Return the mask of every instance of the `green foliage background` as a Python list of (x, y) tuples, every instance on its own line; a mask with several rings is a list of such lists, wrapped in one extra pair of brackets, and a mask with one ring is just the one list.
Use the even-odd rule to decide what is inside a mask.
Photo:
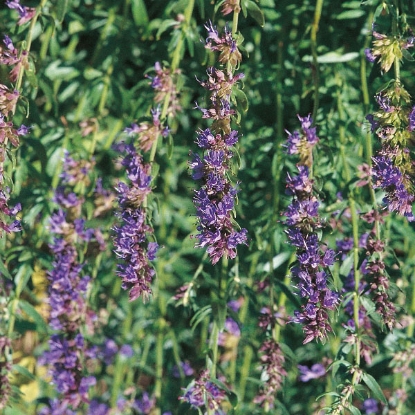
[[(173, 378), (171, 369), (183, 359), (191, 362), (196, 372), (204, 367), (210, 326), (215, 314), (220, 266), (210, 266), (202, 250), (194, 248), (195, 212), (192, 202), (195, 185), (188, 171), (189, 150), (196, 150), (195, 130), (207, 127), (194, 103), (206, 104), (206, 96), (196, 79), (204, 79), (215, 58), (204, 49), (205, 24), (210, 18), (221, 29), (229, 19), (219, 14), (218, 5), (206, 0), (187, 1), (115, 0), (52, 0), (43, 2), (43, 11), (34, 29), (30, 54), (31, 68), (27, 71), (15, 122), (33, 126), (30, 135), (22, 139), (19, 149), (12, 153), (6, 168), (12, 184), (12, 203), (21, 202), (23, 231), (0, 240), (4, 283), (12, 284), (11, 297), (2, 303), (9, 316), (15, 312), (17, 318), (14, 330), (14, 396), (5, 415), (36, 413), (54, 392), (37, 360), (46, 347), (48, 337), (47, 312), (40, 312), (46, 293), (45, 271), (51, 268), (48, 220), (56, 206), (51, 199), (62, 169), (63, 149), (84, 160), (95, 159), (94, 178), (101, 177), (105, 188), (112, 190), (123, 174), (112, 145), (128, 137), (122, 131), (134, 121), (149, 120), (154, 96), (149, 80), (156, 61), (178, 68), (182, 112), (168, 121), (172, 136), (159, 141), (154, 169), (159, 171), (149, 209), (158, 243), (162, 246), (155, 264), (157, 272), (153, 297), (146, 305), (140, 300), (130, 303), (115, 273), (116, 259), (112, 250), (113, 211), (93, 218), (92, 188), (87, 191), (84, 207), (90, 227), (101, 227), (109, 248), (88, 264), (88, 272), (95, 278), (88, 300), (99, 316), (100, 328), (89, 340), (98, 345), (111, 337), (118, 345), (131, 344), (136, 354), (127, 360), (119, 356), (111, 366), (100, 362), (94, 370), (100, 381), (90, 394), (114, 405), (118, 396), (139, 397), (146, 391), (157, 396), (157, 413), (170, 411), (174, 414), (197, 413), (177, 400), (192, 378)], [(286, 172), (294, 172), (296, 160), (285, 153), (286, 130), (293, 131), (299, 127), (298, 115), (314, 114), (320, 140), (314, 155), (313, 175), (322, 200), (322, 217), (342, 219), (347, 212), (351, 190), (359, 213), (367, 212), (372, 204), (368, 191), (357, 187), (359, 165), (369, 160), (379, 143), (370, 141), (370, 127), (365, 118), (375, 104), (373, 95), (392, 75), (383, 75), (365, 60), (364, 49), (370, 46), (374, 16), (386, 30), (389, 16), (379, 15), (382, 1), (324, 1), (314, 46), (311, 37), (317, 2), (306, 0), (261, 0), (253, 6), (251, 0), (242, 0), (249, 13), (240, 15), (238, 28), (243, 38), (242, 84), (249, 106), (239, 101), (240, 118), (237, 175), (241, 183), (236, 212), (240, 225), (248, 229), (249, 245), (238, 249), (238, 258), (229, 265), (227, 301), (240, 298), (243, 304), (239, 313), (230, 315), (241, 325), (241, 339), (219, 353), (233, 352), (233, 358), (221, 358), (219, 369), (238, 398), (238, 406), (226, 413), (259, 414), (267, 412), (252, 402), (261, 384), (259, 350), (263, 335), (257, 324), (261, 308), (281, 304), (290, 316), (297, 307), (298, 297), (288, 276), (294, 250), (287, 243), (281, 216), (290, 199), (285, 195)], [(364, 370), (375, 378), (393, 409), (394, 390), (405, 389), (409, 399), (397, 413), (409, 414), (415, 403), (413, 374), (394, 373), (390, 365), (394, 355), (413, 346), (415, 233), (413, 225), (395, 215), (388, 216), (382, 230), (388, 249), (388, 265), (400, 324), (389, 334), (379, 323), (374, 330), (379, 349), (370, 365), (363, 364)], [(334, 332), (326, 344), (304, 344), (301, 327), (293, 323), (282, 325), (279, 336), (286, 358), (287, 375), (271, 414), (311, 415), (335, 399), (328, 395), (316, 402), (318, 395), (339, 390), (347, 377), (344, 365), (309, 383), (299, 382), (297, 364), (337, 361), (354, 362), (344, 342), (346, 317), (342, 307), (332, 315)], [(5, 6), (0, 9), (0, 32), (9, 35), (17, 45), (25, 40), (29, 25), (16, 26), (17, 13)], [(339, 292), (352, 265), (350, 257), (332, 267), (332, 284)], [(402, 78), (410, 94), (415, 95), (415, 63), (405, 60), (402, 67)], [(342, 230), (326, 231), (321, 240), (333, 249), (337, 239), (351, 234), (351, 224), (345, 221)], [(186, 307), (172, 299), (177, 289), (190, 281), (194, 285)], [(356, 408), (377, 389), (367, 384), (352, 398)], [(409, 26), (415, 23), (414, 1), (403, 2)], [(267, 278), (273, 281), (272, 295), (259, 292), (256, 285)], [(96, 131), (83, 136), (79, 123), (90, 119)], [(7, 69), (0, 66), (0, 80), (7, 83)], [(318, 57), (318, 67), (313, 64), (313, 46)], [(360, 235), (366, 230), (360, 222)], [(16, 286), (23, 290), (16, 296)]]

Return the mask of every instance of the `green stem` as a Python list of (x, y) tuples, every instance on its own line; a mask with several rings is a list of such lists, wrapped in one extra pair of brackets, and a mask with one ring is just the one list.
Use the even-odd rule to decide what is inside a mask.
[[(355, 332), (356, 336), (359, 336), (358, 332), (359, 330), (359, 319), (360, 297), (359, 291), (360, 281), (360, 272), (358, 267), (359, 261), (359, 249), (358, 218), (355, 203), (353, 196), (350, 196), (349, 200), (352, 219), (353, 243), (353, 256), (354, 278), (354, 284), (353, 307), (353, 313), (355, 328)], [(356, 342), (355, 349), (355, 362), (357, 366), (360, 366), (360, 339), (358, 338)]]
[(163, 378), (163, 352), (164, 334), (165, 322), (164, 318), (160, 317), (158, 323), (158, 329), (156, 345), (156, 378), (154, 392), (155, 397), (157, 402), (159, 401), (161, 397)]
[[(37, 8), (36, 12), (30, 23), (29, 29), (26, 38), (26, 46), (24, 51), (29, 55), (33, 37), (34, 29), (41, 12), (47, 1), (48, 0), (42, 0)], [(20, 65), (20, 66), (15, 87), (15, 91), (16, 90), (20, 92), (22, 87), (23, 75), (25, 70), (24, 65)], [(12, 114), (14, 115), (16, 108), (15, 104), (12, 110)]]
[(226, 318), (226, 305), (225, 298), (227, 286), (228, 266), (228, 261), (227, 257), (222, 257), (222, 264), (221, 272), (218, 284), (218, 292), (216, 302), (217, 300), (217, 312), (213, 322), (211, 338), (210, 339), (210, 348), (212, 351), (212, 361), (210, 369), (210, 377), (215, 380), (217, 371), (216, 370), (218, 362), (218, 343), (219, 333), (223, 328), (224, 319)]
[(186, 36), (186, 32), (189, 26), (190, 26), (190, 22), (193, 12), (195, 0), (189, 0), (186, 8), (184, 12), (184, 22), (183, 22), (181, 35), (179, 38), (178, 43), (175, 49), (172, 60), (171, 67), (171, 71), (174, 72), (178, 68), (180, 61), (182, 53), (183, 44)]
[(272, 166), (273, 186), (273, 213), (272, 222), (275, 223), (278, 221), (280, 198), (280, 194), (279, 187), (282, 169), (281, 168), (284, 150), (281, 144), (283, 140), (284, 122), (283, 101), (282, 97), (283, 85), (283, 43), (281, 40), (278, 44), (277, 53), (277, 69), (276, 73), (277, 81), (276, 104), (276, 118), (277, 122), (276, 131), (277, 136), (276, 138), (275, 153)]
[(311, 29), (311, 34), (310, 38), (311, 42), (311, 49), (313, 62), (314, 78), (314, 104), (312, 117), (314, 121), (316, 120), (319, 103), (319, 92), (320, 76), (318, 63), (317, 48), (317, 34), (323, 6), (323, 0), (316, 0), (316, 4), (313, 23)]
[[(392, 33), (396, 38), (399, 34), (399, 5), (398, 0), (394, 0), (395, 12), (393, 16), (392, 25)], [(400, 84), (400, 62), (399, 58), (395, 56), (394, 61), (394, 69), (395, 79), (396, 83)]]
[(244, 401), (245, 391), (246, 391), (247, 379), (249, 377), (252, 359), (253, 359), (253, 350), (251, 346), (247, 344), (244, 348), (244, 352), (243, 353), (244, 357), (241, 370), (240, 373), (240, 380), (238, 392), (239, 401), (242, 402)]
[(112, 62), (111, 62), (107, 70), (103, 81), (104, 85), (103, 88), (98, 107), (98, 115), (102, 116), (104, 111), (108, 95), (110, 85), (111, 81), (111, 76), (113, 72), (114, 68), (114, 66)]

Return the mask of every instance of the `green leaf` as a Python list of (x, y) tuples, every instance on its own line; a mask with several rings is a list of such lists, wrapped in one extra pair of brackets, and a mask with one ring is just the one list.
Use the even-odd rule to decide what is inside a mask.
[(268, 262), (264, 264), (260, 264), (258, 267), (259, 272), (269, 272), (274, 270), (278, 268), (290, 258), (291, 254), (290, 252), (283, 252), (273, 257), (272, 261), (272, 265)]
[(149, 21), (149, 19), (147, 11), (145, 4), (143, 0), (132, 0), (132, 13), (135, 24), (140, 27), (147, 26)]
[(346, 407), (350, 412), (353, 415), (361, 415), (361, 413), (359, 409), (351, 404), (350, 405)]
[(98, 78), (103, 76), (103, 72), (94, 68), (90, 67), (89, 67), (85, 69), (83, 74), (85, 79), (90, 80)]
[(19, 268), (14, 280), (16, 285), (15, 292), (15, 297), (18, 298), (26, 286), (33, 272), (32, 268), (26, 263)]
[(338, 20), (355, 19), (359, 18), (364, 15), (365, 15), (366, 12), (364, 10), (360, 9), (357, 9), (353, 10), (349, 10), (342, 12), (336, 17)]
[(38, 80), (36, 76), (36, 69), (34, 64), (33, 61), (29, 61), (29, 68), (26, 72), (25, 70), (25, 75), (30, 84), (31, 87), (34, 88), (38, 88)]
[(377, 382), (374, 377), (367, 373), (363, 373), (362, 379), (363, 381), (369, 388), (372, 392), (376, 399), (377, 399), (386, 405), (387, 404), (387, 400), (385, 396), (384, 395), (382, 390)]
[(275, 401), (277, 409), (278, 408), (279, 408), (282, 415), (290, 415), (290, 413), (286, 407), (280, 400), (276, 399)]
[[(332, 51), (317, 57), (317, 62), (320, 63), (342, 63), (354, 60), (360, 57), (358, 52), (351, 52), (344, 54), (338, 52)], [(310, 55), (305, 55), (302, 60), (305, 62), (312, 62), (313, 60), (312, 56)]]
[(30, 379), (31, 380), (35, 380), (36, 378), (28, 369), (20, 365), (16, 364), (12, 366), (12, 371), (15, 372), (16, 372)]
[(409, 53), (407, 49), (402, 49), (402, 53), (404, 58), (409, 61), (415, 61), (415, 58)]
[(27, 316), (31, 318), (35, 323), (39, 331), (46, 333), (48, 332), (48, 326), (42, 317), (31, 304), (23, 300), (19, 300), (19, 308), (27, 314)]
[(12, 276), (6, 267), (2, 260), (0, 260), (0, 273), (6, 277), (7, 278), (11, 280), (14, 278)]
[(63, 20), (66, 13), (68, 4), (68, 0), (57, 0), (57, 19), (61, 24)]
[(280, 342), (279, 345), (285, 357), (292, 361), (293, 362), (297, 362), (298, 360), (295, 354), (292, 350), (287, 344)]
[(157, 40), (160, 40), (160, 37), (169, 27), (177, 25), (179, 23), (175, 20), (171, 19), (165, 19), (160, 25), (156, 35)]
[(264, 26), (265, 22), (264, 15), (262, 11), (257, 4), (253, 1), (248, 1), (246, 5), (247, 11), (248, 9), (248, 14), (262, 27)]
[(169, 134), (168, 136), (167, 147), (167, 155), (170, 160), (173, 154), (174, 146), (174, 141), (172, 135), (173, 134)]
[(212, 303), (212, 310), (214, 318), (217, 324), (220, 331), (222, 331), (224, 328), (226, 317), (227, 312), (226, 305), (223, 300), (217, 300)]
[(49, 65), (45, 70), (45, 76), (51, 80), (63, 80), (68, 81), (79, 75), (79, 71), (73, 67), (63, 67), (59, 66), (62, 61), (56, 60)]
[(232, 94), (236, 102), (237, 109), (242, 112), (247, 112), (249, 107), (248, 100), (246, 95), (243, 91), (239, 89), (235, 89)]
[(273, 283), (279, 286), (281, 290), (292, 303), (295, 307), (300, 308), (301, 308), (301, 304), (299, 300), (298, 301), (298, 296), (294, 295), (290, 288), (285, 285), (279, 278), (273, 278)]
[(192, 318), (190, 322), (191, 327), (193, 332), (195, 328), (196, 328), (198, 324), (204, 320), (207, 316), (211, 314), (212, 310), (212, 307), (209, 305), (207, 305), (196, 312), (196, 313)]

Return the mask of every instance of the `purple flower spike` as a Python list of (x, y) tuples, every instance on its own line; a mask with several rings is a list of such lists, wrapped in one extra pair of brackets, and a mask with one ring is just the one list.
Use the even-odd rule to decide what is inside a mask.
[(118, 215), (121, 221), (121, 225), (114, 227), (115, 235), (114, 242), (116, 255), (123, 261), (117, 267), (117, 274), (122, 278), (122, 288), (130, 291), (130, 301), (134, 300), (141, 296), (145, 302), (152, 293), (151, 285), (155, 272), (149, 261), (155, 260), (158, 244), (154, 242), (147, 242), (147, 236), (153, 232), (152, 228), (146, 224), (146, 213), (142, 204), (151, 191), (150, 165), (144, 163), (141, 157), (132, 145), (126, 145), (122, 147), (127, 153), (122, 162), (130, 181), (130, 185), (120, 182), (117, 187), (118, 197), (120, 208)]
[(407, 181), (398, 167), (394, 166), (392, 160), (385, 156), (381, 155), (373, 158), (374, 167), (373, 168), (374, 188), (382, 188), (387, 193), (384, 199), (390, 211), (396, 211), (401, 215), (407, 217), (408, 221), (415, 221), (415, 218), (412, 212), (412, 207), (415, 197), (407, 190), (406, 185)]
[[(69, 213), (76, 209), (80, 213), (80, 198), (75, 194), (69, 182), (76, 184), (76, 180), (72, 181), (72, 174), (74, 167), (80, 167), (79, 163), (66, 154), (63, 173), (61, 177), (62, 186), (58, 186), (55, 193), (54, 200), (60, 207), (50, 218), (50, 229), (54, 238), (50, 245), (51, 252), (54, 256), (53, 267), (47, 274), (49, 282), (50, 326), (57, 332), (50, 337), (49, 347), (40, 360), (49, 366), (52, 381), (60, 395), (59, 400), (50, 402), (51, 408), (44, 408), (41, 413), (48, 414), (71, 414), (75, 411), (82, 408), (83, 404), (89, 402), (88, 395), (89, 388), (95, 384), (95, 377), (84, 375), (84, 364), (85, 358), (88, 354), (88, 346), (81, 332), (81, 327), (86, 324), (89, 329), (92, 325), (95, 315), (89, 308), (87, 302), (87, 293), (90, 277), (83, 275), (83, 264), (79, 263), (78, 251), (86, 252), (86, 247), (96, 233), (94, 229), (85, 229), (85, 221), (81, 216), (74, 220)], [(83, 180), (86, 180), (87, 172), (82, 172)]]
[(212, 410), (215, 415), (220, 415), (224, 414), (220, 407), (222, 402), (226, 399), (226, 393), (217, 386), (210, 380), (208, 370), (204, 370), (185, 392), (183, 396), (179, 397), (179, 400), (189, 403), (193, 408), (201, 408), (205, 406), (205, 404)]
[[(210, 93), (209, 100), (212, 105), (208, 108), (201, 108), (197, 103), (195, 107), (202, 111), (202, 118), (208, 118), (212, 120), (211, 127), (197, 132), (196, 145), (205, 152), (203, 156), (191, 153), (193, 159), (189, 162), (193, 179), (201, 182), (201, 188), (195, 191), (194, 202), (196, 207), (198, 222), (198, 234), (194, 236), (199, 240), (195, 247), (206, 247), (212, 263), (216, 264), (222, 257), (235, 258), (237, 253), (236, 249), (238, 245), (247, 243), (247, 233), (246, 229), (237, 230), (232, 216), (237, 191), (230, 181), (229, 175), (233, 153), (232, 148), (238, 141), (238, 132), (231, 129), (231, 118), (236, 112), (231, 107), (231, 93), (237, 82), (243, 78), (243, 74), (235, 74), (231, 71), (210, 67), (207, 71), (208, 79), (198, 82)], [(221, 37), (211, 21), (204, 25), (208, 32), (206, 47), (216, 51), (220, 51), (219, 61), (223, 64), (227, 62), (234, 66), (239, 52), (230, 31), (226, 28), (224, 33)]]
[[(328, 321), (328, 315), (326, 310), (334, 310), (339, 302), (339, 295), (328, 288), (327, 279), (327, 274), (324, 269), (334, 264), (335, 254), (333, 250), (319, 246), (317, 231), (323, 227), (318, 214), (319, 203), (313, 192), (313, 183), (309, 176), (309, 170), (307, 166), (299, 164), (298, 168), (299, 174), (295, 176), (287, 176), (287, 189), (286, 193), (292, 196), (293, 200), (284, 213), (286, 217), (285, 224), (289, 227), (286, 232), (290, 243), (297, 248), (297, 255), (298, 265), (292, 268), (291, 273), (295, 281), (301, 297), (306, 300), (300, 311), (296, 311), (292, 321), (303, 325), (305, 334), (304, 344), (314, 339), (325, 340), (328, 333), (332, 330)], [(316, 130), (312, 125), (312, 120), (310, 116), (303, 118), (299, 116), (302, 126), (303, 135), (288, 133), (288, 147), (290, 153), (296, 154), (297, 150), (300, 155), (305, 145), (310, 150), (318, 141)]]

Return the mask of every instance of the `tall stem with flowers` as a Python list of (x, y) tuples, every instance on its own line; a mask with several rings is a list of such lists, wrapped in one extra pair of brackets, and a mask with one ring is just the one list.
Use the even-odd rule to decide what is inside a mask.
[(216, 312), (212, 327), (210, 345), (213, 359), (207, 358), (207, 372), (200, 379), (204, 379), (203, 386), (197, 379), (188, 389), (181, 399), (196, 407), (204, 406), (204, 401), (193, 399), (204, 390), (211, 397), (207, 402), (207, 410), (210, 415), (220, 413), (221, 402), (226, 395), (216, 393), (217, 386), (213, 384), (210, 391), (208, 385), (217, 378), (218, 350), (219, 335), (222, 330), (226, 314), (227, 267), (228, 259), (236, 258), (238, 245), (247, 243), (247, 229), (240, 229), (233, 218), (236, 196), (238, 191), (236, 186), (232, 184), (231, 177), (233, 150), (238, 141), (238, 131), (232, 128), (231, 122), (236, 113), (232, 106), (235, 102), (236, 85), (245, 75), (235, 72), (241, 62), (242, 56), (238, 49), (237, 36), (238, 17), (241, 9), (238, 1), (225, 1), (222, 6), (224, 16), (233, 12), (232, 30), (226, 25), (222, 35), (210, 21), (205, 26), (208, 33), (205, 46), (208, 50), (219, 53), (218, 60), (222, 68), (210, 67), (207, 70), (208, 79), (198, 81), (208, 92), (210, 106), (203, 108), (198, 105), (204, 119), (212, 120), (210, 126), (197, 132), (196, 143), (203, 152), (202, 156), (193, 152), (190, 164), (192, 171), (192, 178), (201, 184), (200, 189), (196, 190), (194, 200), (198, 222), (196, 238), (196, 247), (205, 248), (213, 265), (217, 264), (222, 257), (222, 269), (219, 277), (217, 298), (214, 299)]

